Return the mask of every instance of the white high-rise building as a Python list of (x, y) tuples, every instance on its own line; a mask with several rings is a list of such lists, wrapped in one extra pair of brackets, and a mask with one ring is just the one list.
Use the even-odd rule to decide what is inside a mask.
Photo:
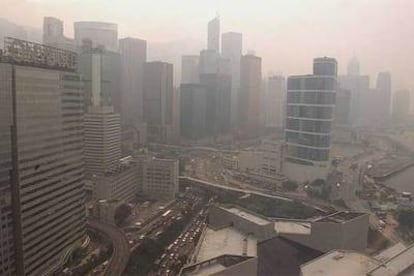
[(200, 59), (198, 55), (184, 55), (183, 57), (182, 55), (181, 72), (181, 84), (194, 84), (199, 83), (199, 59)]
[(208, 22), (208, 42), (207, 49), (209, 50), (213, 50), (219, 53), (220, 41), (220, 20), (218, 16)]
[(335, 59), (325, 57), (314, 59), (313, 75), (294, 76), (288, 77), (287, 90), (287, 105), (285, 133), (285, 137), (286, 149), (284, 153), (285, 160), (284, 167), (284, 173), (290, 179), (301, 182), (308, 181), (312, 181), (316, 179), (326, 179), (330, 163), (329, 155), (331, 142), (330, 143), (331, 126), (334, 118), (335, 98), (337, 87), (337, 63)]
[[(15, 271), (12, 275), (49, 275), (63, 265), (69, 252), (81, 244), (85, 231), (83, 140), (83, 117), (84, 93), (81, 76), (75, 73), (76, 54), (33, 43), (8, 39), (5, 44), (6, 62), (2, 62), (0, 57), (0, 110), (9, 114), (0, 120), (6, 120), (6, 124), (0, 124), (1, 153), (3, 153), (3, 139), (10, 138), (9, 153), (4, 155), (0, 153), (0, 164), (8, 164), (11, 179), (5, 182), (1, 181), (0, 186), (11, 184), (14, 251), (11, 257), (15, 259)], [(13, 64), (17, 55), (25, 55), (29, 59), (36, 56), (30, 50), (35, 49), (45, 55), (50, 55), (46, 63), (39, 60), (26, 60), (27, 65), (19, 65)], [(24, 46), (16, 51), (9, 50), (16, 43)], [(0, 175), (2, 181), (5, 175)]]
[(222, 34), (222, 44), (221, 46), (222, 56), (230, 60), (231, 73), (232, 83), (231, 106), (231, 119), (232, 125), (236, 125), (237, 111), (237, 104), (238, 94), (240, 87), (240, 61), (242, 54), (242, 34), (235, 32), (228, 32)]
[(285, 111), (286, 103), (286, 79), (282, 76), (273, 76), (268, 78), (266, 85), (265, 107), (265, 123), (266, 127), (276, 128), (283, 129), (285, 123), (285, 119), (286, 109)]
[(121, 157), (121, 138), (120, 115), (115, 113), (113, 107), (109, 106), (93, 106), (95, 107), (90, 107), (88, 112), (85, 116), (85, 159), (87, 172), (93, 174), (98, 174), (103, 173), (111, 169), (118, 164), (119, 160)]

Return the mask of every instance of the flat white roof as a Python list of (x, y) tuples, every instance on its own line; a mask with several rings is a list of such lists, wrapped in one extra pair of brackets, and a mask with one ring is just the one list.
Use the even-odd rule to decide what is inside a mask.
[(265, 225), (271, 223), (270, 221), (252, 214), (240, 209), (233, 207), (232, 208), (226, 209), (228, 211), (239, 216), (248, 220), (256, 224), (263, 225)]
[(336, 250), (328, 253), (305, 264), (301, 266), (302, 275), (305, 276), (333, 275), (338, 276), (365, 276), (367, 272), (376, 267), (379, 263), (373, 259), (361, 253)]
[(292, 221), (275, 221), (274, 224), (274, 228), (277, 233), (284, 234), (298, 234), (309, 235), (311, 232), (311, 223), (306, 222)]
[(197, 263), (217, 257), (223, 255), (233, 255), (246, 256), (257, 257), (257, 239), (250, 235), (245, 234), (232, 227), (227, 227), (215, 231), (211, 228), (207, 228), (206, 233), (202, 242), (199, 252), (197, 256)]

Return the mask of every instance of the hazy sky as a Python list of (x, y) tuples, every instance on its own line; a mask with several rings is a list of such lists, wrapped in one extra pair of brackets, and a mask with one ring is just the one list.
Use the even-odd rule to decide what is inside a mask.
[[(129, 36), (138, 37), (151, 41), (164, 42), (178, 40), (186, 40), (190, 46), (206, 41), (206, 27), (209, 20), (219, 13), (221, 18), (221, 31), (242, 31), (244, 38), (244, 51), (251, 49), (263, 58), (263, 75), (271, 73), (296, 74), (311, 73), (312, 58), (316, 56), (332, 56), (338, 59), (341, 73), (345, 71), (347, 61), (355, 54), (360, 60), (362, 73), (370, 74), (372, 84), (378, 71), (390, 70), (393, 77), (393, 89), (408, 88), (414, 92), (414, 0), (224, 0), (220, 1), (208, 0), (1, 0), (0, 16), (16, 23), (41, 28), (43, 16), (55, 16), (65, 21), (65, 33), (69, 36), (73, 36), (73, 22), (81, 20), (94, 20), (118, 23), (120, 37)], [(194, 46), (192, 54), (197, 53), (200, 49)]]

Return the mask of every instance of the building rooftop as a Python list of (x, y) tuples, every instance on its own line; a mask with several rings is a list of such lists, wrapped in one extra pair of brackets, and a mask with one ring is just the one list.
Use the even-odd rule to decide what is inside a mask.
[(353, 212), (345, 211), (339, 211), (341, 212), (334, 213), (330, 215), (320, 218), (314, 221), (323, 222), (327, 222), (340, 223), (344, 222), (349, 221), (360, 216), (366, 215), (366, 213)]
[(302, 274), (304, 276), (330, 275), (341, 276), (361, 276), (366, 275), (368, 271), (378, 266), (379, 263), (375, 260), (363, 254), (355, 252), (338, 250), (334, 250), (301, 266)]
[(253, 214), (238, 208), (234, 207), (231, 208), (225, 210), (227, 210), (228, 211), (239, 216), (248, 220), (251, 222), (256, 223), (254, 224), (265, 225), (270, 223), (272, 222), (268, 220)]
[(306, 235), (311, 233), (311, 223), (309, 222), (296, 221), (280, 220), (281, 221), (276, 221), (274, 224), (274, 228), (277, 233), (288, 234), (301, 234)]
[(367, 275), (374, 276), (387, 276), (400, 275), (400, 273), (406, 272), (406, 275), (414, 275), (410, 273), (414, 272), (414, 245), (411, 246), (389, 258), (387, 261), (378, 265), (374, 268), (370, 269)]
[(227, 227), (222, 229), (216, 230), (216, 231), (210, 228), (206, 228), (206, 233), (201, 244), (200, 250), (197, 255), (197, 262), (202, 262), (223, 255), (232, 255), (257, 257), (257, 239), (250, 235), (245, 234), (232, 227)]
[(406, 249), (407, 247), (402, 243), (400, 242), (382, 251), (374, 257), (377, 260), (383, 262), (385, 262), (392, 258), (394, 256), (400, 253)]
[(222, 255), (222, 256), (203, 262), (188, 266), (184, 268), (180, 274), (181, 275), (187, 276), (191, 275), (204, 276), (212, 275), (219, 272), (222, 272), (228, 268), (248, 260), (253, 257), (247, 257), (227, 255)]

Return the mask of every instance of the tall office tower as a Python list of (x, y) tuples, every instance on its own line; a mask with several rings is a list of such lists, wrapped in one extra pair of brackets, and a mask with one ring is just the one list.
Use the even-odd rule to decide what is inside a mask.
[(189, 139), (199, 139), (205, 137), (206, 133), (207, 100), (207, 90), (205, 86), (198, 84), (183, 83), (180, 87), (180, 136)]
[(208, 45), (207, 49), (209, 50), (213, 50), (219, 53), (220, 35), (220, 20), (218, 16), (208, 22)]
[(350, 123), (355, 126), (368, 123), (369, 112), (371, 108), (371, 102), (367, 100), (370, 89), (370, 83), (369, 76), (365, 75), (360, 75), (360, 68), (358, 59), (354, 57), (348, 62), (347, 75), (339, 76), (338, 82), (338, 86), (342, 88), (350, 91), (350, 99), (351, 101), (350, 106), (351, 110), (350, 115)]
[(351, 94), (349, 90), (341, 88), (338, 88), (337, 91), (336, 96), (335, 117), (333, 122), (336, 126), (341, 125), (348, 125), (350, 124), (351, 100)]
[(72, 51), (76, 51), (76, 47), (74, 39), (71, 39), (64, 36), (63, 22), (57, 18), (51, 17), (44, 17), (43, 26), (43, 44), (54, 47)]
[(284, 154), (286, 163), (284, 165), (285, 175), (290, 179), (301, 182), (314, 180), (319, 178), (325, 179), (327, 175), (329, 167), (330, 135), (332, 122), (334, 117), (335, 99), (337, 84), (336, 73), (337, 75), (337, 63), (335, 59), (324, 57), (314, 59), (314, 71), (313, 75), (291, 76), (288, 78), (287, 89), (287, 117), (285, 131), (285, 142), (287, 146)]
[(360, 74), (360, 66), (359, 61), (355, 56), (353, 57), (352, 57), (348, 63), (347, 68), (347, 75), (350, 76), (359, 76)]
[(119, 40), (119, 48), (121, 56), (121, 77), (120, 112), (123, 126), (132, 126), (137, 127), (142, 123), (143, 117), (143, 69), (145, 61), (146, 63), (147, 49), (147, 44), (145, 40), (133, 38), (125, 38)]
[(144, 120), (147, 125), (147, 138), (151, 141), (166, 142), (171, 140), (174, 134), (173, 125), (173, 100), (174, 95), (173, 80), (173, 65), (165, 62), (156, 61), (154, 62), (148, 62), (144, 64), (143, 104)]
[(377, 115), (383, 120), (387, 120), (389, 118), (391, 111), (391, 78), (391, 74), (388, 72), (380, 72), (377, 78), (376, 87), (378, 95), (377, 96), (379, 100), (379, 104), (375, 110), (379, 110)]
[(232, 81), (231, 104), (231, 120), (233, 127), (236, 123), (237, 115), (238, 93), (240, 86), (240, 61), (242, 54), (242, 34), (234, 32), (228, 32), (222, 34), (222, 43), (221, 48), (222, 56), (230, 60), (231, 74)]
[(207, 112), (206, 117), (206, 134), (209, 136), (216, 136), (222, 134), (228, 133), (230, 129), (231, 86), (231, 76), (228, 74), (220, 74), (217, 73), (213, 74), (204, 74), (200, 75), (200, 84), (204, 86), (207, 91), (206, 98), (206, 108)]
[(85, 116), (85, 160), (87, 172), (91, 174), (99, 174), (109, 170), (116, 165), (121, 157), (121, 140), (120, 115), (114, 112), (113, 106), (91, 106)]
[(102, 22), (81, 21), (81, 22), (74, 22), (75, 41), (78, 46), (82, 46), (85, 39), (92, 41), (92, 47), (102, 47), (110, 51), (118, 52), (118, 28), (117, 24), (112, 23)]
[(240, 88), (238, 110), (238, 118), (239, 128), (247, 132), (255, 131), (259, 126), (259, 115), (262, 76), (261, 69), (261, 58), (253, 55), (245, 55), (241, 57), (240, 78)]
[(196, 55), (184, 55), (186, 56), (182, 56), (181, 71), (181, 84), (192, 84), (199, 83), (199, 61), (200, 57)]
[[(50, 275), (63, 264), (68, 252), (80, 244), (85, 232), (83, 147), (83, 88), (80, 75), (76, 74), (76, 57), (75, 53), (25, 41), (8, 38), (5, 42), (4, 53), (0, 63), (0, 111), (9, 114), (1, 118), (2, 124), (1, 135), (1, 149), (3, 153), (3, 146), (10, 146), (5, 155), (0, 155), (0, 164), (8, 164), (11, 180), (4, 175), (0, 176), (2, 186), (11, 184), (14, 243), (15, 275)], [(45, 59), (38, 59), (38, 54), (48, 57)], [(2, 238), (2, 242), (9, 237), (7, 233)], [(7, 246), (3, 250), (3, 243), (1, 251), (7, 252)], [(21, 55), (27, 57), (23, 62)], [(6, 212), (2, 208), (2, 215)], [(0, 205), (5, 206), (4, 201)]]
[(392, 113), (395, 120), (399, 121), (403, 121), (408, 119), (408, 117), (410, 110), (410, 91), (408, 90), (397, 90), (394, 96)]
[(212, 50), (203, 50), (200, 52), (199, 63), (199, 73), (200, 75), (205, 74), (216, 74), (218, 71), (218, 61), (220, 57), (218, 53), (216, 51)]
[(85, 100), (86, 104), (85, 108), (85, 112), (87, 112), (87, 107), (93, 105), (113, 105), (117, 113), (121, 113), (121, 99), (120, 95), (121, 87), (121, 64), (120, 55), (117, 53), (91, 47), (91, 45), (84, 44), (79, 55), (79, 71), (82, 75), (85, 86)]
[(140, 169), (139, 174), (141, 179), (142, 186), (142, 190), (143, 194), (151, 198), (156, 199), (170, 200), (174, 198), (178, 191), (178, 160), (170, 159), (160, 159), (153, 157), (142, 157), (139, 160), (140, 163), (139, 167)]
[(11, 77), (11, 69), (0, 63), (0, 230), (0, 275), (15, 275), (14, 242), (13, 234), (14, 230), (13, 226), (12, 209), (12, 197), (11, 193), (12, 181), (11, 177), (13, 169), (12, 160), (12, 131), (11, 127), (13, 124), (13, 107), (12, 103), (13, 96), (11, 90)]
[(286, 79), (282, 76), (272, 76), (268, 78), (266, 86), (265, 109), (265, 125), (272, 128), (283, 129), (285, 121), (285, 117), (286, 111), (285, 112), (286, 102)]

